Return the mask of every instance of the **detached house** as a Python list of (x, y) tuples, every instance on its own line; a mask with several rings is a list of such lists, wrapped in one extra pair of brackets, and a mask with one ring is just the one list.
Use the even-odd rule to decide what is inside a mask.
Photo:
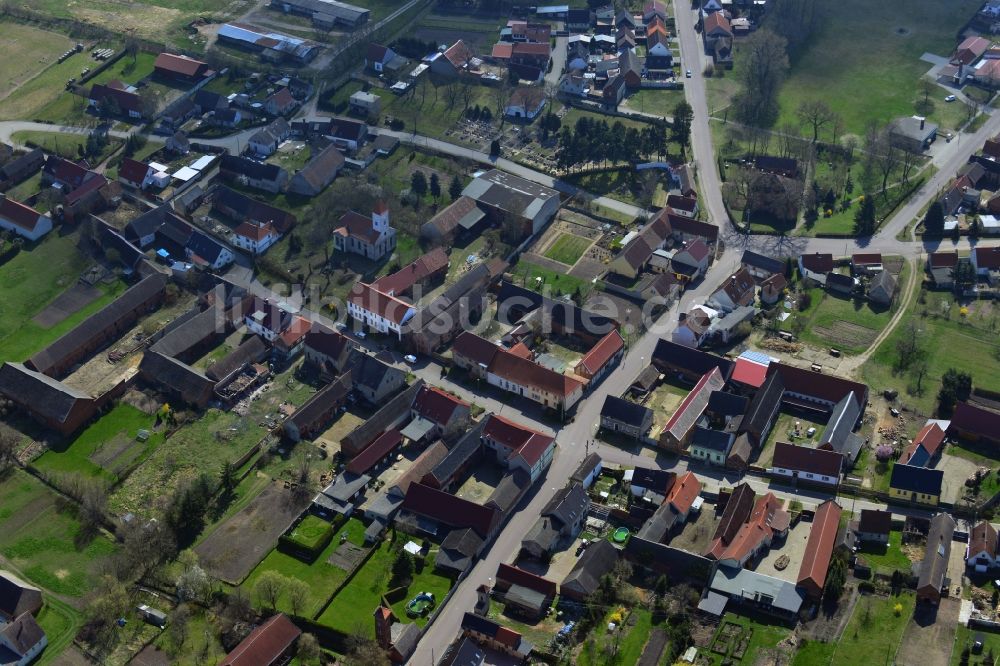
[(347, 300), (347, 311), (349, 316), (372, 330), (383, 334), (394, 333), (398, 339), (402, 340), (402, 328), (416, 313), (416, 308), (411, 304), (401, 299), (383, 292), (372, 286), (359, 281), (352, 289)]
[(827, 275), (833, 271), (834, 265), (832, 254), (812, 253), (814, 254), (800, 255), (798, 259), (798, 266), (800, 274), (803, 279), (811, 279), (822, 285), (826, 285)]
[(289, 192), (306, 196), (317, 196), (328, 186), (332, 183), (346, 163), (345, 157), (335, 146), (331, 145), (325, 148), (293, 176), (288, 185)]
[(274, 153), (282, 142), (288, 138), (290, 131), (288, 122), (283, 118), (279, 117), (257, 132), (250, 137), (249, 142), (250, 149), (257, 155), (261, 157), (267, 157)]
[(973, 528), (970, 534), (969, 543), (966, 552), (966, 566), (973, 569), (978, 573), (985, 573), (998, 565), (997, 554), (998, 535), (996, 530), (989, 522), (984, 520)]
[(0, 228), (14, 233), (30, 241), (37, 241), (53, 229), (52, 218), (47, 214), (41, 214), (29, 206), (4, 195), (0, 193)]
[(890, 511), (863, 509), (855, 532), (859, 541), (864, 542), (871, 542), (885, 544), (889, 542), (892, 523), (892, 515)]
[(839, 452), (815, 449), (779, 442), (776, 443), (772, 465), (768, 471), (775, 476), (836, 487), (839, 483), (841, 471), (843, 466), (843, 457)]
[(601, 413), (600, 423), (602, 428), (614, 433), (619, 433), (634, 439), (641, 439), (645, 437), (652, 426), (654, 414), (650, 409), (637, 403), (610, 395), (605, 400)]
[(88, 97), (88, 106), (106, 115), (115, 116), (122, 116), (132, 119), (141, 119), (143, 115), (143, 102), (139, 95), (120, 81), (114, 79), (106, 84), (93, 84)]
[(898, 500), (920, 504), (936, 506), (939, 502), (942, 490), (944, 471), (940, 470), (928, 469), (898, 462), (893, 467), (891, 475), (889, 493), (891, 498)]
[(558, 491), (544, 507), (539, 518), (521, 541), (521, 551), (530, 557), (542, 560), (546, 559), (563, 544), (572, 542), (582, 530), (590, 503), (590, 499), (582, 485), (574, 482)]
[(899, 463), (922, 467), (930, 466), (938, 457), (942, 449), (946, 434), (944, 430), (934, 421), (924, 426), (914, 439), (906, 448), (899, 459)]
[(725, 312), (730, 312), (739, 307), (747, 306), (753, 303), (756, 293), (756, 287), (753, 277), (747, 269), (742, 268), (725, 280), (723, 284), (709, 299), (709, 304)]
[(262, 254), (273, 244), (280, 240), (281, 236), (271, 223), (259, 224), (244, 222), (235, 228), (232, 234), (232, 241), (235, 246), (256, 255)]

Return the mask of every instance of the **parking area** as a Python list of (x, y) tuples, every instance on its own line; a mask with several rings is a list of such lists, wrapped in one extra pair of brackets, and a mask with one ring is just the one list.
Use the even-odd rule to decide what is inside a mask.
[(942, 493), (942, 501), (954, 503), (964, 495), (966, 480), (974, 475), (978, 468), (976, 463), (965, 458), (951, 455), (945, 451), (935, 466), (936, 469), (944, 470)]
[(776, 577), (793, 583), (797, 582), (797, 578), (812, 526), (811, 522), (801, 521), (791, 528), (785, 541), (779, 548), (772, 548), (757, 566), (756, 571), (760, 573)]

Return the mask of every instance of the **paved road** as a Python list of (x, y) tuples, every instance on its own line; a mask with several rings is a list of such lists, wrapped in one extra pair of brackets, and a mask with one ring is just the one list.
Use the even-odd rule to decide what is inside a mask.
[[(13, 144), (12, 135), (18, 132), (27, 131), (55, 132), (69, 134), (85, 135), (91, 132), (96, 128), (86, 128), (28, 121), (10, 120), (12, 121), (0, 121), (0, 141)], [(108, 135), (116, 138), (125, 139), (137, 131), (133, 129), (126, 132), (115, 130), (107, 130)], [(150, 140), (163, 142), (162, 138), (150, 136)]]
[(564, 70), (567, 58), (567, 53), (568, 37), (564, 36), (557, 36), (555, 39), (555, 46), (551, 53), (552, 65), (551, 70), (545, 75), (544, 80), (546, 86), (558, 87), (558, 84)]

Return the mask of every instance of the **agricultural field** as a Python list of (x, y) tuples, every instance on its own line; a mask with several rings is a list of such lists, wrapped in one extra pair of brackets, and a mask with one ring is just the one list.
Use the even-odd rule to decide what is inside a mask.
[[(919, 80), (932, 65), (919, 59), (926, 52), (946, 57), (953, 51), (958, 33), (968, 19), (980, 6), (979, 0), (959, 0), (945, 4), (931, 0), (907, 0), (898, 3), (873, 5), (863, 0), (845, 0), (837, 4), (836, 11), (826, 12), (807, 49), (794, 63), (780, 94), (781, 115), (778, 126), (786, 122), (798, 123), (794, 113), (802, 101), (823, 100), (843, 118), (846, 131), (861, 135), (867, 121), (874, 120), (884, 123), (894, 118), (914, 114)], [(944, 104), (943, 97), (948, 93), (942, 88), (929, 119), (952, 129), (956, 121), (949, 115), (958, 104)], [(735, 62), (740, 61), (738, 48)]]
[(117, 281), (109, 285), (99, 284), (95, 298), (56, 323), (36, 322), (33, 318), (40, 314), (50, 302), (75, 285), (80, 274), (94, 263), (77, 248), (79, 236), (75, 233), (63, 235), (55, 230), (34, 246), (27, 246), (13, 258), (0, 266), (0, 360), (23, 361), (108, 304), (125, 288)]
[(592, 243), (590, 239), (567, 233), (561, 233), (547, 250), (544, 256), (555, 261), (572, 266), (581, 258)]
[[(51, 63), (36, 75), (19, 86), (8, 95), (0, 106), (0, 120), (18, 119), (23, 120), (39, 119), (62, 120), (58, 118), (51, 118), (38, 112), (61, 97), (66, 100), (67, 108), (75, 104), (81, 108), (87, 103), (81, 97), (63, 94), (67, 81), (71, 78), (79, 78), (83, 68), (95, 66), (95, 61), (89, 57), (89, 50), (94, 44), (90, 42), (83, 42), (85, 46), (84, 52), (72, 55), (62, 63), (56, 63), (56, 58), (62, 51), (53, 55)], [(103, 43), (99, 46), (111, 46)]]
[(72, 47), (74, 43), (66, 36), (25, 25), (5, 21), (0, 24), (0, 30), (3, 34), (7, 55), (0, 64), (0, 99), (55, 62), (60, 55)]
[[(962, 315), (962, 304), (956, 302), (952, 294), (945, 292), (922, 292), (912, 300), (908, 310), (894, 330), (862, 367), (862, 377), (869, 385), (878, 390), (895, 387), (899, 390), (901, 401), (921, 415), (928, 416), (935, 414), (936, 400), (942, 376), (950, 367), (972, 375), (974, 385), (995, 389), (995, 379), (1000, 371), (1000, 347), (996, 333), (1000, 324), (1000, 307), (994, 302), (984, 300), (971, 302), (966, 305), (967, 313)], [(927, 374), (918, 391), (911, 371), (897, 372), (900, 344), (908, 332), (916, 329), (927, 364)], [(950, 341), (947, 345), (936, 341)]]
[(114, 543), (102, 534), (88, 535), (83, 533), (74, 508), (34, 478), (22, 471), (16, 470), (7, 473), (0, 481), (0, 554), (27, 579), (53, 593), (70, 597), (82, 597), (93, 588), (102, 561), (115, 551)]
[[(149, 456), (164, 440), (163, 425), (158, 431), (155, 427), (156, 417), (148, 415), (128, 404), (122, 402), (71, 440), (53, 444), (35, 461), (35, 465), (47, 474), (78, 473), (97, 477), (110, 482), (118, 481), (131, 468)], [(146, 442), (138, 441), (137, 434), (139, 430), (146, 430), (150, 435)]]

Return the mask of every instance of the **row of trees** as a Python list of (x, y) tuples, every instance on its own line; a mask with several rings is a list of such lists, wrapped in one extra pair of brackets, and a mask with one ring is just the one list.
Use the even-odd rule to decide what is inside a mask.
[(626, 128), (620, 120), (609, 125), (606, 120), (595, 121), (587, 117), (579, 118), (574, 127), (563, 126), (560, 133), (557, 157), (557, 164), (562, 169), (569, 169), (590, 163), (605, 165), (621, 163), (640, 157), (656, 158), (661, 159), (665, 156), (668, 133), (668, 126), (664, 123), (649, 124), (641, 129), (634, 127)]

